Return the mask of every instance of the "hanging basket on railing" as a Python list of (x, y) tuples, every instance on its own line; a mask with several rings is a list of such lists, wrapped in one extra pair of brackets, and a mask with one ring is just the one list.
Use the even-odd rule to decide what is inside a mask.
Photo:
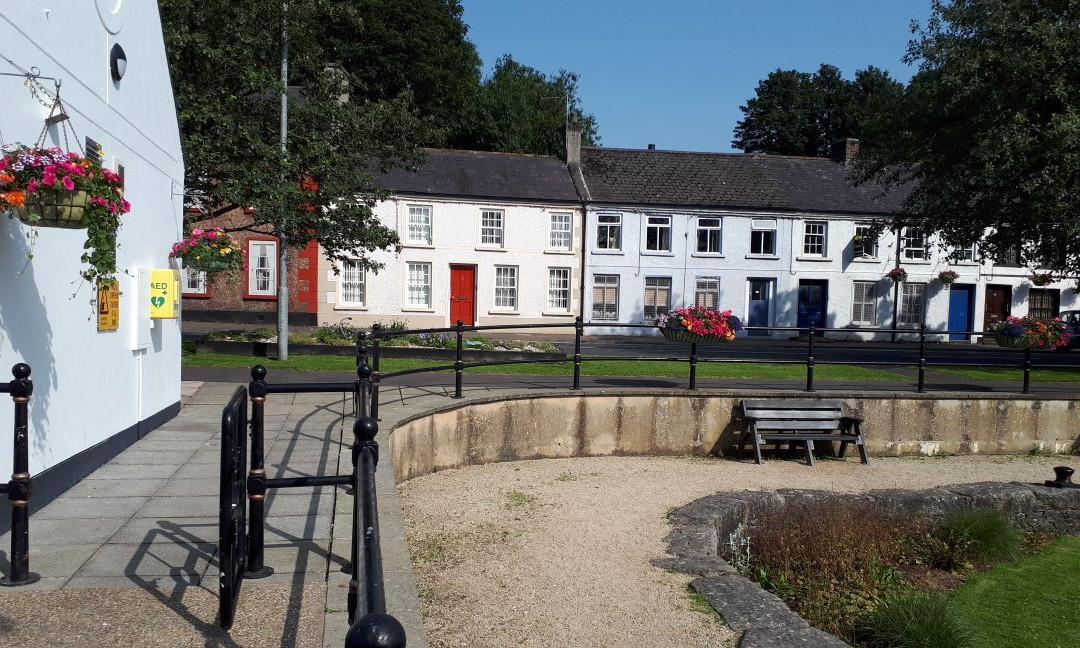
[(674, 342), (704, 344), (720, 344), (734, 340), (736, 332), (743, 329), (740, 320), (729, 311), (722, 311), (700, 307), (690, 307), (686, 308), (676, 308), (659, 316), (655, 323), (664, 337)]
[(993, 324), (987, 332), (993, 334), (997, 345), (1004, 348), (1019, 349), (1056, 349), (1064, 347), (1068, 344), (1070, 337), (1067, 327), (1060, 318), (1044, 319), (1010, 316), (1004, 321)]
[(1031, 343), (1023, 336), (1018, 337), (1001, 334), (995, 335), (995, 340), (998, 346), (1000, 347), (1012, 349), (1024, 349), (1031, 348)]
[(718, 344), (725, 343), (727, 340), (723, 337), (716, 335), (701, 335), (692, 333), (686, 330), (680, 331), (662, 328), (661, 333), (669, 341), (681, 343), (714, 344)]

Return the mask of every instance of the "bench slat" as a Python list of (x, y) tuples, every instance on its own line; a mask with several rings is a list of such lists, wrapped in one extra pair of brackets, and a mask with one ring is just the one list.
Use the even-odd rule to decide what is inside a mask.
[(843, 403), (839, 400), (785, 399), (767, 399), (763, 400), (746, 400), (742, 401), (744, 410), (761, 408), (770, 409), (785, 409), (789, 408), (806, 409), (820, 409), (843, 408)]
[(807, 420), (799, 421), (758, 421), (755, 426), (755, 430), (837, 430), (841, 428), (838, 420), (834, 419), (829, 421), (811, 421)]
[(856, 435), (844, 434), (799, 434), (795, 435), (789, 434), (766, 433), (757, 435), (764, 440), (778, 440), (782, 441), (795, 440), (834, 441), (846, 441), (855, 442), (860, 438)]
[(755, 420), (774, 419), (807, 419), (814, 420), (837, 419), (841, 418), (841, 411), (837, 409), (829, 410), (773, 410), (753, 410), (746, 412), (746, 418)]

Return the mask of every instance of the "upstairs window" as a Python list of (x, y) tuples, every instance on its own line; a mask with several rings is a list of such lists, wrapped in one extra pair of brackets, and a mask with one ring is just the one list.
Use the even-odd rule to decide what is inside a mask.
[(277, 253), (278, 245), (277, 241), (257, 240), (248, 240), (248, 296), (276, 296), (277, 280)]
[(751, 219), (751, 230), (750, 253), (756, 255), (775, 255), (776, 219)]
[(426, 245), (432, 244), (432, 216), (431, 207), (427, 206), (409, 206), (408, 224), (407, 231), (407, 242)]
[(621, 250), (621, 215), (617, 214), (598, 214), (597, 237), (597, 249), (604, 250), (611, 250), (616, 251)]
[(648, 216), (646, 228), (646, 251), (670, 252), (671, 248), (671, 218), (667, 216)]
[(853, 243), (854, 257), (857, 259), (876, 259), (878, 255), (878, 241), (874, 229), (871, 225), (856, 225)]
[(908, 229), (904, 231), (903, 240), (903, 258), (907, 260), (925, 260), (929, 258), (928, 254), (926, 234)]
[(549, 237), (549, 241), (548, 245), (549, 249), (567, 251), (571, 250), (572, 244), (572, 214), (568, 213), (550, 213)]
[(481, 245), (491, 247), (503, 247), (504, 237), (504, 215), (502, 211), (498, 210), (483, 210), (481, 221)]
[(953, 262), (974, 262), (977, 260), (976, 255), (976, 248), (975, 244), (971, 244), (971, 245), (955, 247), (950, 257)]
[(721, 218), (697, 218), (697, 252), (704, 254), (720, 254), (722, 249), (721, 246)]
[(804, 237), (803, 254), (811, 256), (818, 256), (822, 257), (826, 256), (826, 240), (827, 224), (824, 222), (816, 222), (806, 222), (804, 225)]

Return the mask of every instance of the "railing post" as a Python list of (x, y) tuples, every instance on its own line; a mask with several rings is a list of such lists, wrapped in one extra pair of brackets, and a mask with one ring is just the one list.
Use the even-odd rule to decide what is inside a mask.
[[(354, 425), (353, 464), (353, 477), (356, 489), (353, 514), (352, 553), (353, 574), (349, 585), (348, 602), (350, 628), (345, 639), (345, 648), (406, 648), (405, 630), (396, 619), (386, 613), (384, 585), (379, 534), (375, 476), (378, 460), (378, 445), (375, 439), (378, 432), (378, 423), (373, 417), (360, 418)], [(362, 607), (360, 596), (362, 586), (363, 590)]]
[(689, 390), (697, 390), (697, 364), (698, 360), (697, 355), (697, 343), (691, 341), (689, 362), (690, 366), (689, 383)]
[(1030, 390), (1030, 376), (1032, 367), (1031, 356), (1031, 349), (1029, 347), (1024, 349), (1023, 378), (1023, 382), (1022, 393), (1027, 394)]
[(370, 416), (370, 404), (369, 397), (371, 368), (368, 362), (366, 341), (367, 335), (365, 331), (358, 334), (357, 349), (357, 401), (358, 399), (356, 418)]
[(814, 346), (815, 328), (812, 322), (808, 327), (808, 347), (806, 363), (806, 391), (814, 392)]
[(28, 507), (32, 489), (32, 482), (29, 472), (28, 449), (28, 403), (34, 389), (29, 377), (32, 369), (26, 363), (18, 363), (12, 367), (13, 380), (9, 382), (8, 389), (14, 404), (14, 441), (13, 474), (5, 489), (12, 506), (11, 521), (11, 535), (10, 572), (8, 576), (0, 579), (0, 586), (18, 586), (31, 584), (40, 580), (40, 575), (29, 571), (29, 516)]
[(463, 362), (463, 320), (458, 320), (456, 324), (456, 345), (455, 368), (455, 393), (453, 398), (462, 398)]
[(574, 354), (573, 361), (573, 390), (581, 390), (581, 344), (583, 332), (583, 324), (581, 316), (576, 316), (574, 324), (575, 332)]
[(925, 324), (920, 325), (919, 338), (918, 378), (917, 393), (925, 393), (925, 371), (926, 367), (925, 346)]
[(371, 364), (372, 372), (372, 379), (370, 393), (370, 416), (379, 421), (378, 409), (379, 411), (379, 391), (380, 375), (379, 371), (380, 351), (380, 337), (381, 325), (377, 322), (372, 325), (373, 338), (372, 343), (372, 360)]
[(273, 574), (273, 568), (264, 565), (264, 532), (266, 477), (264, 465), (264, 408), (267, 392), (265, 378), (268, 372), (263, 365), (256, 365), (250, 370), (251, 379), (248, 390), (251, 406), (250, 429), (250, 463), (247, 486), (248, 496), (248, 540), (245, 578), (263, 578)]

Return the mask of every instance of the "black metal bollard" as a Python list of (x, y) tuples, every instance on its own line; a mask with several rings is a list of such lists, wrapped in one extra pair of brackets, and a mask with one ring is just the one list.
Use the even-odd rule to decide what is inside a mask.
[(806, 363), (806, 391), (814, 392), (814, 347), (815, 327), (811, 322), (808, 328), (808, 347)]
[(581, 390), (581, 343), (583, 332), (583, 325), (581, 316), (576, 316), (574, 325), (575, 329), (575, 344), (573, 362), (573, 390)]
[(1030, 390), (1030, 378), (1032, 366), (1031, 357), (1031, 348), (1029, 347), (1024, 349), (1023, 376), (1023, 380), (1022, 393), (1027, 394)]
[(250, 429), (250, 462), (247, 487), (248, 493), (248, 552), (244, 577), (254, 579), (267, 577), (273, 574), (273, 568), (264, 565), (264, 532), (266, 477), (264, 462), (264, 408), (267, 392), (266, 378), (267, 370), (263, 365), (256, 365), (251, 370), (251, 380), (248, 388), (251, 406)]
[(925, 371), (926, 367), (925, 344), (925, 323), (920, 328), (918, 368), (918, 374), (917, 393), (925, 393)]
[(380, 352), (380, 340), (379, 335), (381, 327), (380, 323), (374, 323), (372, 327), (373, 336), (372, 345), (372, 360), (371, 364), (372, 372), (372, 379), (370, 389), (370, 416), (379, 421), (379, 396), (380, 376), (379, 372)]
[[(353, 577), (350, 582), (348, 597), (349, 620), (352, 625), (346, 636), (345, 648), (404, 648), (406, 644), (405, 632), (400, 623), (385, 611), (385, 591), (382, 568), (375, 477), (378, 460), (378, 445), (375, 439), (378, 432), (378, 423), (373, 417), (360, 418), (354, 425), (353, 475), (357, 493), (354, 503), (352, 546)], [(363, 587), (363, 600), (359, 599)], [(361, 606), (365, 614), (360, 616)], [(361, 541), (360, 529), (364, 532)]]
[(463, 320), (458, 320), (456, 324), (456, 353), (454, 367), (455, 365), (455, 393), (453, 398), (462, 398), (463, 364)]
[(697, 365), (698, 361), (697, 354), (697, 343), (691, 341), (689, 362), (690, 366), (689, 381), (689, 390), (697, 390)]
[(9, 382), (5, 391), (9, 392), (14, 404), (14, 440), (13, 473), (11, 479), (4, 488), (12, 505), (10, 575), (0, 579), (1, 586), (18, 586), (31, 584), (40, 580), (40, 575), (29, 571), (29, 517), (28, 506), (32, 489), (32, 481), (29, 473), (28, 450), (28, 403), (34, 389), (29, 377), (32, 369), (26, 363), (18, 363), (12, 367), (13, 380)]
[(371, 368), (368, 362), (366, 341), (367, 335), (364, 331), (358, 334), (357, 349), (357, 372), (358, 378), (356, 382), (357, 402), (355, 416), (360, 417), (368, 416), (370, 412), (370, 382)]

